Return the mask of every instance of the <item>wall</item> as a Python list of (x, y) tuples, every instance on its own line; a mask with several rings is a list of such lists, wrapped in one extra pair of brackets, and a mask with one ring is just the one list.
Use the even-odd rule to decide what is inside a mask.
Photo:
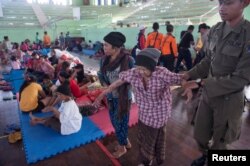
[[(79, 28), (84, 28), (79, 26), (82, 24), (93, 25), (97, 20), (93, 22), (86, 22), (86, 20), (75, 21), (71, 20), (62, 20), (64, 21), (57, 22), (55, 26), (50, 28), (46, 29), (53, 40), (58, 36), (60, 32), (64, 32), (65, 34), (68, 30), (69, 31), (71, 36), (83, 36), (88, 40), (92, 40), (92, 42), (97, 41), (97, 40), (102, 41), (104, 36), (108, 33), (114, 30), (113, 28), (86, 28), (82, 30)], [(39, 31), (41, 38), (43, 35), (44, 29), (40, 28), (34, 28), (30, 27), (32, 28), (10, 29), (1, 29), (0, 32), (0, 41), (2, 41), (3, 37), (3, 36), (8, 35), (11, 41), (20, 42), (27, 38), (31, 40), (31, 41), (35, 40), (35, 33)], [(126, 46), (129, 48), (131, 48), (136, 44), (137, 40), (137, 35), (139, 31), (138, 28), (133, 27), (127, 28), (128, 27), (124, 27), (122, 28), (118, 28), (114, 31), (119, 31), (125, 34), (125, 35), (127, 39)], [(179, 35), (181, 31), (186, 29), (188, 27), (185, 25), (181, 26), (175, 26), (174, 35), (174, 37), (175, 35), (178, 42), (180, 38), (180, 36)], [(220, 17), (218, 13), (205, 22), (207, 22), (209, 26), (211, 26), (215, 24), (219, 21), (220, 21)], [(250, 19), (250, 4), (244, 11), (245, 19), (246, 17), (249, 21)], [(83, 0), (73, 0), (73, 4), (78, 5), (78, 6), (83, 4)], [(160, 32), (165, 34), (166, 32), (165, 26), (161, 26), (160, 28)], [(148, 27), (146, 31), (146, 34), (152, 31), (152, 27)], [(195, 30), (193, 34), (196, 39), (197, 36), (197, 25)], [(92, 0), (89, 2), (93, 2)]]
[(83, 4), (83, 0), (72, 0), (72, 6), (82, 6)]
[(244, 17), (250, 21), (250, 4), (244, 11)]
[[(30, 39), (31, 42), (35, 41), (36, 32), (39, 32), (39, 35), (42, 40), (42, 38), (44, 33), (44, 29), (40, 28), (24, 28), (20, 29), (1, 29), (0, 32), (0, 41), (4, 40), (3, 39), (3, 36), (9, 36), (10, 41), (13, 42), (20, 42), (25, 40), (26, 39)], [(64, 34), (65, 35), (68, 30), (70, 32), (70, 36), (81, 36), (81, 31), (73, 30), (66, 28), (68, 27), (62, 26), (60, 27), (59, 27), (51, 29), (52, 28), (46, 29), (46, 30), (50, 36), (52, 41), (54, 41), (56, 37), (61, 33), (59, 32), (63, 32)]]
[[(91, 40), (93, 41), (91, 42), (99, 41), (103, 42), (103, 37), (107, 34), (112, 31), (119, 31), (123, 33), (126, 37), (127, 40), (125, 44), (127, 48), (132, 48), (137, 42), (137, 36), (139, 32), (138, 28), (136, 27), (132, 27), (128, 28), (126, 27), (114, 29), (112, 28), (93, 28), (89, 29), (77, 30), (76, 26), (80, 27), (79, 26), (77, 22), (74, 26), (73, 21), (70, 26), (67, 22), (61, 21), (63, 22), (57, 23), (56, 27), (47, 28), (46, 30), (50, 36), (52, 41), (54, 41), (57, 36), (61, 33), (59, 32), (64, 32), (64, 34), (68, 31), (70, 32), (70, 36), (81, 36), (85, 37), (86, 41)], [(20, 29), (1, 29), (0, 34), (0, 41), (3, 40), (3, 36), (8, 35), (10, 40), (13, 42), (20, 42), (26, 39), (30, 39), (32, 43), (35, 39), (35, 35), (38, 31), (41, 39), (43, 36), (44, 29), (40, 28), (22, 28)], [(178, 42), (180, 38), (180, 32), (187, 29), (187, 28), (186, 24), (185, 26), (175, 26), (174, 33), (173, 33), (177, 40)], [(164, 26), (160, 26), (160, 30), (159, 31), (164, 34), (166, 34), (166, 27)], [(196, 27), (193, 33), (195, 39), (196, 41), (197, 33), (197, 27)], [(152, 28), (148, 27), (146, 30), (146, 35), (150, 32), (152, 32)]]

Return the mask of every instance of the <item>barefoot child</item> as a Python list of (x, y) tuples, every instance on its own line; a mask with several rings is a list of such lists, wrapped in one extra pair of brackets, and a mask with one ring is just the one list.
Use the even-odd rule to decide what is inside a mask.
[(59, 109), (57, 109), (51, 106), (46, 108), (41, 111), (46, 112), (52, 112), (53, 116), (46, 118), (40, 118), (33, 116), (31, 112), (30, 114), (31, 121), (31, 125), (42, 124), (51, 128), (57, 131), (63, 135), (67, 135), (75, 133), (79, 131), (81, 127), (82, 121), (82, 117), (79, 111), (79, 109), (75, 102), (72, 98), (71, 92), (69, 87), (69, 83), (70, 82), (66, 81), (64, 83), (57, 88), (57, 94), (60, 99), (61, 97), (62, 103)]
[(139, 108), (138, 138), (139, 148), (139, 162), (144, 165), (148, 165), (152, 164), (153, 159), (155, 158), (158, 165), (162, 164), (165, 160), (166, 134), (166, 123), (171, 114), (171, 108), (172, 98), (170, 88), (171, 85), (181, 84), (182, 80), (182, 75), (171, 72), (165, 68), (156, 66), (161, 53), (156, 48), (147, 48), (138, 53), (136, 60), (136, 68), (125, 71), (119, 74), (119, 78), (116, 82), (112, 83), (95, 101), (94, 105), (98, 105), (100, 100), (108, 93), (121, 85), (125, 83), (129, 83), (132, 85), (135, 96), (136, 102)]

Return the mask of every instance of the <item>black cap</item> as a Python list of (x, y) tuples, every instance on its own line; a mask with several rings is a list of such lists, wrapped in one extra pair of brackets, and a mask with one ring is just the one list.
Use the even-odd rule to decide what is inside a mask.
[(111, 32), (104, 37), (104, 41), (112, 45), (112, 46), (121, 47), (123, 46), (126, 41), (126, 38), (122, 33), (118, 32)]

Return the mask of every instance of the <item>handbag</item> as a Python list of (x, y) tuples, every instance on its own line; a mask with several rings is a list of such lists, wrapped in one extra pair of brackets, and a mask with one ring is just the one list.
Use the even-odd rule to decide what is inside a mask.
[(158, 36), (158, 32), (157, 32), (154, 42), (153, 46), (150, 45), (146, 48), (155, 48), (155, 46), (156, 40)]

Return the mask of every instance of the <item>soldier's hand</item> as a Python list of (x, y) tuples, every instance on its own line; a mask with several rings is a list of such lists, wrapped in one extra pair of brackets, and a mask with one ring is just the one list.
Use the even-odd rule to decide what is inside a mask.
[(181, 79), (187, 80), (191, 77), (189, 75), (186, 71), (181, 77), (183, 78)]
[[(199, 85), (194, 81), (188, 81), (181, 86), (185, 89), (195, 89), (199, 88)], [(184, 75), (185, 75), (185, 74), (184, 73)]]
[(191, 100), (193, 96), (193, 94), (191, 89), (185, 89), (183, 93), (182, 92), (182, 96), (186, 96), (187, 98), (185, 102), (186, 104), (191, 101)]

